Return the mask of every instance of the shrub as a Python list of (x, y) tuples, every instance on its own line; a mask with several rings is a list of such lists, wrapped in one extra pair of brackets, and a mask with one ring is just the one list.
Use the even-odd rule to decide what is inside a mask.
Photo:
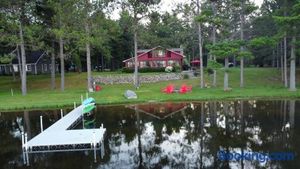
[(180, 66), (173, 66), (173, 72), (179, 72), (181, 70)]
[(206, 72), (211, 75), (212, 73), (213, 75), (214, 71), (212, 68), (208, 68), (207, 67)]
[(168, 66), (164, 69), (166, 70), (164, 71), (169, 73), (173, 71), (174, 70), (172, 66)]
[(189, 79), (189, 75), (188, 74), (184, 74), (183, 77), (183, 79)]

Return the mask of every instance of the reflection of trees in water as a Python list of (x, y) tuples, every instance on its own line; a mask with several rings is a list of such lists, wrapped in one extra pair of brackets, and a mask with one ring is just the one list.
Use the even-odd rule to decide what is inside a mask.
[[(137, 112), (123, 106), (103, 107), (99, 108), (96, 114), (97, 124), (103, 123), (107, 130), (105, 141), (105, 159), (101, 160), (100, 168), (162, 168), (166, 166), (173, 168), (226, 168), (234, 165), (239, 168), (262, 167), (258, 162), (244, 161), (231, 162), (221, 161), (216, 157), (219, 150), (226, 150), (230, 152), (280, 152), (285, 151), (296, 152), (300, 152), (298, 143), (299, 141), (300, 130), (294, 130), (297, 126), (295, 119), (297, 116), (295, 107), (300, 107), (299, 102), (291, 101), (271, 101), (265, 102), (261, 101), (219, 102), (207, 102), (188, 104), (188, 107), (184, 110), (171, 115), (166, 118), (159, 119), (141, 112)], [(42, 113), (32, 112), (24, 112), (20, 113), (7, 113), (0, 115), (0, 149), (0, 164), (8, 164), (9, 161), (14, 161), (21, 164), (22, 160), (19, 158), (21, 153), (21, 144), (20, 137), (15, 134), (23, 128), (23, 124), (28, 133), (29, 129), (33, 136), (40, 132), (39, 117)], [(60, 167), (69, 168), (74, 161), (81, 161), (79, 166), (87, 165), (91, 166), (93, 160), (88, 158), (79, 159), (83, 155), (72, 154), (65, 158), (64, 154), (46, 155), (41, 155), (31, 158), (36, 161), (33, 165), (38, 168), (53, 167)], [(60, 111), (50, 112), (43, 113), (44, 127), (49, 126), (55, 121), (60, 118)], [(293, 168), (296, 162), (268, 162), (262, 166), (272, 168), (276, 167), (287, 168)], [(54, 165), (53, 163), (62, 158), (66, 160)]]
[[(287, 137), (288, 133), (291, 138), (291, 130), (282, 131), (283, 124), (293, 123), (293, 112), (288, 115), (284, 115), (283, 111), (284, 102), (276, 101), (267, 103), (259, 101), (242, 101), (238, 102), (219, 102), (195, 103), (194, 110), (189, 107), (183, 112), (179, 112), (165, 119), (157, 119), (141, 113), (134, 114), (132, 110), (127, 109), (125, 115), (122, 113), (111, 114), (111, 123), (121, 124), (117, 128), (113, 128), (114, 133), (118, 133), (124, 138), (115, 140), (111, 139), (109, 143), (114, 151), (108, 156), (119, 156), (118, 148), (127, 145), (126, 153), (129, 154), (127, 161), (128, 163), (133, 162), (135, 167), (142, 166), (148, 168), (168, 166), (180, 168), (194, 167), (197, 168), (212, 168), (229, 167), (234, 165), (240, 168), (259, 167), (258, 162), (244, 161), (231, 162), (221, 161), (217, 158), (218, 151), (223, 150), (230, 152), (247, 152), (251, 151), (258, 152), (264, 152), (287, 151), (286, 147), (292, 145), (286, 140), (292, 140)], [(115, 161), (111, 163), (108, 161), (107, 167), (122, 165), (122, 162)], [(264, 167), (275, 167), (283, 163), (268, 162)], [(131, 122), (140, 119), (141, 123)], [(285, 116), (289, 117), (285, 123), (284, 120)], [(105, 124), (105, 126), (109, 125), (114, 126), (113, 124)], [(125, 130), (123, 127), (131, 129)], [(173, 151), (168, 151), (169, 147)], [(126, 123), (121, 122), (125, 119)], [(293, 103), (290, 104), (293, 108)]]
[(22, 126), (18, 126), (22, 123), (22, 119), (20, 118), (21, 114), (20, 113), (16, 115), (15, 113), (2, 113), (0, 117), (0, 168), (11, 168), (12, 164), (14, 167), (23, 163), (19, 160), (19, 155), (21, 151), (20, 147), (17, 146), (20, 139), (20, 130)]

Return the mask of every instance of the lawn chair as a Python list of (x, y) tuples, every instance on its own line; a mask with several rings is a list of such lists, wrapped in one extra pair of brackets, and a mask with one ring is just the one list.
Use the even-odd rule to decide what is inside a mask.
[(163, 89), (162, 92), (169, 94), (173, 93), (174, 91), (174, 85), (170, 84), (167, 86), (165, 86), (167, 87)]
[(188, 86), (184, 84), (183, 84), (179, 90), (179, 93), (183, 94), (188, 92), (192, 91), (192, 86)]

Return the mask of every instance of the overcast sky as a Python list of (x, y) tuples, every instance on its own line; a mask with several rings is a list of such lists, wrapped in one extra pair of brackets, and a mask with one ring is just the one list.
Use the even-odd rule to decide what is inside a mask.
[[(171, 12), (172, 10), (176, 5), (176, 4), (181, 3), (189, 2), (192, 0), (161, 0), (160, 10), (163, 12), (166, 11)], [(118, 19), (119, 17), (119, 10), (114, 10), (112, 13), (111, 18), (114, 19)], [(262, 4), (263, 0), (250, 0), (253, 1), (259, 6)], [(201, 3), (201, 0), (200, 1)]]
[[(161, 0), (162, 6), (161, 4), (161, 9), (165, 11), (171, 11), (171, 10), (175, 5), (179, 3), (189, 2), (192, 0)], [(263, 0), (250, 0), (253, 1), (258, 5), (260, 6), (262, 4)], [(200, 1), (201, 3), (201, 0)]]

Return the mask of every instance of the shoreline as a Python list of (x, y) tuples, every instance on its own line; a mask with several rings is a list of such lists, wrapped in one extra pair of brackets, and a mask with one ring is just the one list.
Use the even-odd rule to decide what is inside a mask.
[[(193, 99), (188, 99), (186, 98), (180, 99), (166, 100), (168, 99), (158, 100), (147, 100), (149, 101), (143, 100), (130, 100), (114, 102), (97, 102), (96, 100), (96, 105), (99, 106), (113, 106), (131, 104), (142, 104), (153, 103), (180, 102), (207, 102), (214, 101), (218, 102), (223, 101), (237, 101), (241, 100), (245, 101), (252, 100), (263, 100), (267, 101), (286, 100), (300, 100), (300, 96), (295, 96), (290, 96), (285, 97), (279, 96), (275, 96), (271, 97), (265, 96), (243, 97), (227, 97), (213, 98)], [(14, 107), (0, 108), (0, 112), (12, 112), (28, 110), (39, 110), (60, 109), (69, 109), (67, 108), (73, 109), (74, 105), (74, 103), (70, 103), (72, 104), (63, 104), (45, 105), (39, 106), (29, 105), (24, 107), (24, 106), (17, 107), (17, 106)]]

